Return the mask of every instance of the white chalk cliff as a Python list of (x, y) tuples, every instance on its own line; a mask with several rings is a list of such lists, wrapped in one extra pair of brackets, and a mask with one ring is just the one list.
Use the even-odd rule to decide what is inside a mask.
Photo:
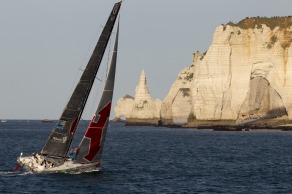
[[(148, 118), (159, 117), (166, 120), (181, 119), (185, 121), (189, 118), (200, 120), (238, 120), (250, 118), (259, 118), (269, 115), (279, 116), (287, 115), (288, 120), (292, 120), (292, 49), (291, 45), (292, 39), (292, 17), (283, 17), (281, 18), (248, 18), (243, 20), (237, 24), (230, 23), (226, 25), (221, 25), (216, 28), (211, 45), (205, 54), (194, 53), (192, 65), (182, 70), (161, 105), (161, 109), (156, 105), (157, 114), (152, 113), (155, 106), (147, 89), (140, 86), (141, 82), (140, 77), (140, 83), (136, 90), (135, 103), (134, 109), (126, 109), (131, 112), (130, 117)], [(144, 99), (149, 99), (150, 103), (145, 107)], [(116, 113), (116, 117), (120, 115)]]
[(126, 119), (159, 119), (160, 117), (161, 100), (154, 100), (151, 96), (147, 85), (147, 81), (144, 70), (143, 70), (140, 77), (139, 83), (136, 88), (135, 92), (135, 96), (134, 98), (128, 95), (118, 100), (117, 105), (115, 108), (115, 116), (116, 118), (120, 118), (124, 117)]
[(165, 120), (172, 120), (175, 122), (182, 122), (182, 123), (186, 122), (189, 116), (193, 114), (194, 100), (192, 92), (193, 84), (194, 68), (192, 67), (188, 67), (183, 69), (180, 73), (178, 77), (172, 86), (168, 94), (163, 101), (161, 107), (161, 118)]

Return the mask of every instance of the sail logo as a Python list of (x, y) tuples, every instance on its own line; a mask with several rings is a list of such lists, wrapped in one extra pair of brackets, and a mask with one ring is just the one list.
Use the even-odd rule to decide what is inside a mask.
[(65, 137), (61, 138), (53, 137), (53, 141), (54, 140), (61, 143), (65, 143), (67, 140), (68, 139), (66, 135)]
[(119, 7), (119, 4), (116, 4), (113, 9), (113, 12), (111, 12), (115, 15), (118, 11)]
[(116, 4), (113, 9), (112, 14), (112, 16), (110, 18), (111, 21), (113, 21), (117, 18), (115, 16), (113, 16), (117, 14), (119, 10), (120, 4)]
[(59, 120), (57, 124), (56, 129), (60, 130), (64, 130), (64, 128), (66, 124), (67, 121), (61, 120)]

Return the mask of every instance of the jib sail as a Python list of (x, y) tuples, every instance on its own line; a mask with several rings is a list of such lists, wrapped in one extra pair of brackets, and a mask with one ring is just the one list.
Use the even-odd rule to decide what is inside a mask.
[(107, 130), (111, 107), (114, 85), (116, 68), (117, 56), (118, 45), (119, 25), (117, 31), (114, 49), (113, 51), (111, 63), (106, 81), (103, 93), (100, 102), (93, 118), (90, 123), (84, 136), (79, 146), (77, 157), (77, 162), (98, 162), (101, 158), (101, 156), (104, 144), (106, 134)]

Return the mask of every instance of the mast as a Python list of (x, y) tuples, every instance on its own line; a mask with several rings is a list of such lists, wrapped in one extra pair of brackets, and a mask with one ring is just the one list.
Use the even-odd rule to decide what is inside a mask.
[(82, 162), (96, 162), (100, 161), (102, 152), (107, 131), (108, 124), (110, 113), (113, 93), (114, 87), (116, 67), (117, 57), (118, 44), (119, 28), (119, 24), (118, 24), (116, 37), (115, 42), (111, 63), (106, 81), (103, 93), (97, 109), (95, 113), (79, 146), (77, 157), (77, 161), (81, 163)]
[(78, 124), (80, 119), (93, 84), (101, 62), (114, 26), (116, 20), (121, 6), (121, 2), (117, 2), (114, 6), (112, 10), (105, 26), (101, 34), (96, 46), (88, 63), (70, 99), (61, 116), (59, 120), (52, 131), (45, 145), (40, 153), (46, 156), (61, 158), (66, 157), (71, 144)]

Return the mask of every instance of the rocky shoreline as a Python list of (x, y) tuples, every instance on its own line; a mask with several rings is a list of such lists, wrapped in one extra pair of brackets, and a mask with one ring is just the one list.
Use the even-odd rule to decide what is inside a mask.
[(182, 124), (177, 124), (169, 122), (164, 122), (160, 120), (129, 120), (131, 121), (123, 120), (113, 120), (113, 122), (118, 122), (123, 123), (127, 126), (153, 126), (157, 127), (178, 128), (192, 128), (200, 130), (224, 131), (239, 131), (262, 130), (271, 130), (288, 131), (292, 131), (292, 120), (291, 120), (270, 119), (272, 120), (260, 121), (259, 121), (242, 125), (239, 125), (237, 121), (232, 120), (228, 120), (222, 121), (223, 120), (213, 121), (205, 121), (199, 120), (188, 123)]

